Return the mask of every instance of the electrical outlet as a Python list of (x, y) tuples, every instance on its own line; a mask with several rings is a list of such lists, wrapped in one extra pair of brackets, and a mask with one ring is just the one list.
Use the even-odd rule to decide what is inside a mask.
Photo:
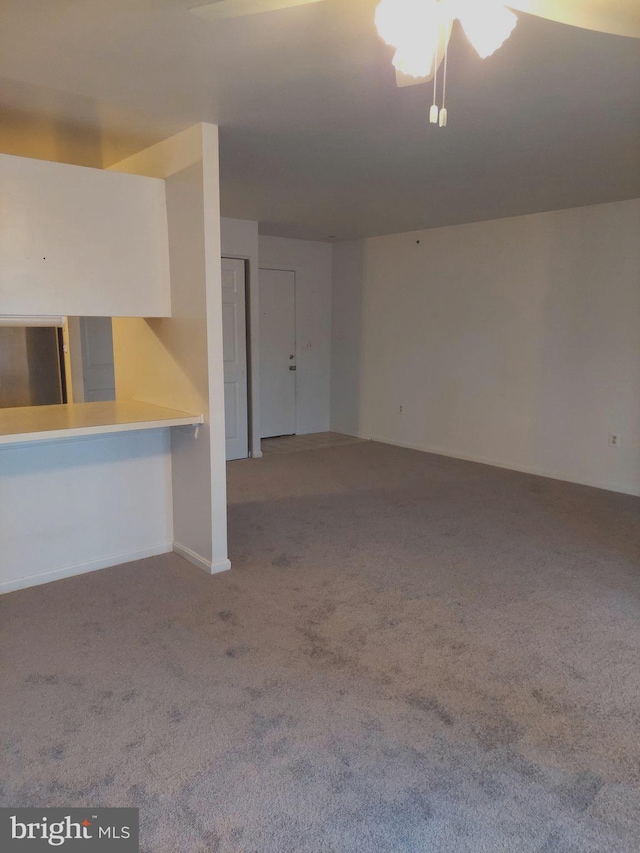
[(401, 403), (399, 406), (399, 414), (401, 414), (401, 416), (404, 412), (404, 407)]
[(609, 437), (609, 445), (612, 447), (618, 447), (620, 444), (620, 438), (618, 434), (610, 434)]

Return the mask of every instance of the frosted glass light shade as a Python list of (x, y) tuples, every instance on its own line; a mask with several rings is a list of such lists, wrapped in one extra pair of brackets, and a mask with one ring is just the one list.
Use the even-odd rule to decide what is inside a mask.
[(394, 67), (403, 74), (418, 78), (429, 77), (431, 74), (433, 66), (433, 59), (427, 54), (421, 51), (411, 52), (398, 49), (395, 53), (392, 62)]
[(496, 51), (511, 34), (518, 20), (515, 14), (498, 0), (382, 0), (376, 10), (375, 21), (378, 32), (385, 42), (397, 48), (393, 63), (397, 69), (414, 76), (425, 76), (430, 73), (440, 32), (455, 19), (459, 19), (470, 42), (482, 58), (486, 58)]
[(436, 40), (440, 19), (440, 10), (438, 0), (383, 0), (376, 9), (375, 22), (380, 37), (387, 43), (397, 48), (401, 46), (411, 50), (410, 43), (417, 38), (417, 33), (422, 37)]
[(478, 2), (471, 0), (458, 0), (457, 15), (467, 37), (481, 58), (486, 58), (500, 48), (513, 31), (518, 21), (517, 16), (510, 10), (500, 3), (493, 0), (482, 0)]
[(432, 74), (438, 38), (438, 30), (432, 30), (425, 33), (416, 33), (413, 38), (405, 40), (396, 51), (393, 60), (394, 67), (402, 73), (415, 77), (426, 77)]

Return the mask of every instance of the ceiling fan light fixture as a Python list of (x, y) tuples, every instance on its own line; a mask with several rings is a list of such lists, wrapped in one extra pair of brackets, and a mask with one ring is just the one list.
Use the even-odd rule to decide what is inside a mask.
[(402, 73), (415, 77), (427, 77), (433, 73), (435, 57), (438, 39), (438, 30), (430, 30), (423, 33), (414, 33), (412, 39), (407, 39), (397, 48), (392, 61), (395, 68)]
[(436, 38), (441, 18), (439, 3), (435, 0), (382, 0), (376, 9), (375, 18), (375, 24), (381, 38), (388, 44), (397, 48), (412, 50), (412, 44), (418, 38), (428, 41), (431, 37)]
[[(399, 49), (394, 64), (397, 69), (415, 76), (426, 76), (425, 61), (418, 62), (417, 55), (421, 49), (433, 55), (439, 34), (444, 24), (458, 18), (467, 37), (481, 58), (486, 58), (494, 53), (512, 33), (518, 21), (518, 17), (499, 0), (382, 0), (376, 9), (375, 22), (380, 37), (387, 43)], [(420, 74), (405, 69), (410, 67), (423, 69)]]
[(392, 62), (397, 71), (405, 75), (417, 78), (426, 77), (430, 75), (433, 65), (433, 61), (422, 52), (409, 52), (411, 51), (396, 49)]
[[(403, 78), (411, 77), (424, 80), (434, 79), (434, 98), (430, 113), (430, 123), (446, 128), (448, 119), (446, 99), (448, 46), (453, 21), (459, 20), (468, 39), (480, 57), (485, 58), (493, 54), (513, 32), (518, 20), (517, 16), (499, 0), (381, 0), (376, 10), (375, 24), (382, 39), (396, 48), (392, 63)], [(438, 66), (443, 62), (441, 105), (438, 105)]]
[(511, 35), (518, 21), (517, 15), (500, 3), (484, 0), (480, 3), (469, 0), (460, 0), (457, 15), (467, 38), (481, 58), (487, 58), (497, 51)]

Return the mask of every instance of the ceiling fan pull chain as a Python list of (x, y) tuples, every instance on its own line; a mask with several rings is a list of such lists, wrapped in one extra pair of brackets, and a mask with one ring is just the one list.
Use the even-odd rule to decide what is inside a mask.
[(442, 106), (439, 113), (439, 127), (447, 127), (446, 91), (448, 60), (448, 40), (445, 46), (444, 55), (443, 78), (443, 83)]
[(430, 110), (430, 123), (434, 124), (438, 124), (439, 114), (439, 109), (437, 105), (437, 88), (438, 66), (438, 42), (436, 42), (433, 61), (434, 63), (434, 78), (433, 99), (433, 103)]

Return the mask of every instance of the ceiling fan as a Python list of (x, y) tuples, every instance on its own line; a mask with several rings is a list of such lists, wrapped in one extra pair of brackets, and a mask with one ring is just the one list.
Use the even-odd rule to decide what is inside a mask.
[[(444, 126), (448, 123), (445, 103), (448, 45), (454, 21), (458, 20), (468, 39), (481, 57), (486, 58), (495, 52), (511, 34), (518, 20), (513, 11), (524, 12), (556, 22), (585, 29), (622, 36), (640, 38), (640, 0), (381, 0), (376, 10), (375, 21), (379, 33), (384, 41), (397, 49), (393, 59), (397, 85), (402, 87), (434, 81), (434, 100), (430, 115), (430, 122)], [(323, 0), (216, 0), (189, 10), (204, 19), (214, 21), (257, 14), (316, 3)], [(437, 107), (438, 70), (443, 63), (444, 69), (442, 84), (442, 107)]]

